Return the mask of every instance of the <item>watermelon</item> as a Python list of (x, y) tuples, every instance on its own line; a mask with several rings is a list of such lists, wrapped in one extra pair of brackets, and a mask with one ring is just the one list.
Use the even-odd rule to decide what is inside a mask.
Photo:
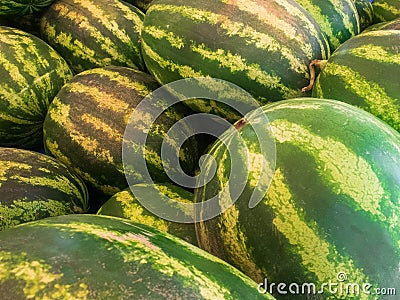
[(373, 30), (400, 30), (400, 17), (391, 21), (387, 21), (376, 23), (366, 28), (366, 30), (362, 33), (367, 32)]
[[(159, 0), (151, 4), (145, 15), (141, 38), (142, 54), (149, 72), (163, 85), (183, 78), (204, 77), (220, 78), (241, 87), (252, 95), (261, 103), (302, 95), (301, 88), (308, 80), (308, 66), (311, 60), (328, 58), (330, 52), (328, 43), (318, 24), (299, 4), (292, 0), (251, 1), (211, 0), (199, 1), (177, 0)], [(196, 100), (188, 105), (197, 110), (203, 108), (208, 109), (208, 104), (197, 105)], [(217, 103), (221, 117), (227, 117), (229, 113)]]
[(328, 98), (343, 101), (364, 109), (380, 118), (397, 130), (400, 130), (400, 87), (399, 80), (396, 74), (400, 74), (400, 31), (396, 30), (375, 30), (363, 33), (347, 41), (339, 47), (322, 68), (313, 87), (312, 96), (320, 98)]
[(8, 148), (0, 147), (0, 168), (1, 172), (0, 181), (0, 230), (18, 225), (18, 224), (54, 216), (76, 213), (83, 213), (88, 211), (88, 195), (86, 187), (83, 182), (77, 175), (64, 165), (47, 155), (28, 150), (12, 148)]
[(342, 43), (348, 39), (360, 33), (359, 17), (357, 9), (353, 0), (296, 0), (300, 5), (308, 11), (313, 18), (317, 21), (328, 40), (331, 52), (332, 52)]
[[(201, 183), (195, 193), (195, 202), (200, 203), (217, 195), (222, 213), (214, 219), (202, 220), (202, 208), (195, 215), (199, 217), (196, 227), (200, 247), (234, 265), (263, 286), (268, 291), (272, 288), (273, 295), (280, 296), (276, 288), (279, 283), (286, 284), (284, 290), (289, 293), (305, 287), (309, 293), (296, 294), (296, 299), (348, 299), (354, 296), (358, 299), (379, 299), (372, 293), (376, 287), (400, 290), (400, 250), (399, 243), (400, 237), (399, 214), (400, 180), (398, 167), (400, 163), (400, 134), (388, 125), (364, 110), (336, 100), (321, 99), (302, 97), (269, 104), (245, 116), (238, 130), (240, 138), (247, 147), (242, 150), (242, 160), (231, 161), (231, 157), (223, 143), (215, 143), (208, 153), (217, 161), (217, 168), (211, 181), (205, 184)], [(273, 175), (261, 170), (262, 160), (268, 161), (273, 154), (260, 152), (260, 147), (252, 123), (271, 131), (276, 144), (276, 167)], [(231, 195), (238, 184), (239, 173), (229, 177), (234, 164), (241, 166), (247, 182), (237, 201), (232, 203)], [(273, 176), (267, 192), (259, 198), (258, 205), (249, 207), (251, 196), (258, 190), (264, 190), (268, 176)], [(346, 294), (345, 284), (359, 284), (361, 294)], [(364, 283), (370, 284), (370, 295), (363, 294), (361, 290)], [(268, 118), (269, 122), (259, 122), (263, 114)], [(226, 143), (238, 144), (238, 140), (226, 139)], [(210, 164), (204, 161), (205, 172)], [(336, 292), (329, 288), (329, 283), (336, 288)], [(302, 287), (302, 283), (313, 283)]]
[(61, 54), (76, 73), (97, 67), (112, 65), (124, 66), (144, 70), (144, 66), (139, 43), (139, 36), (142, 28), (144, 15), (142, 11), (130, 4), (119, 0), (59, 0), (52, 4), (42, 16), (40, 31), (42, 38)]
[[(132, 113), (143, 98), (159, 87), (155, 79), (149, 74), (130, 68), (119, 66), (108, 66), (84, 71), (74, 76), (59, 92), (51, 104), (43, 126), (46, 153), (53, 156), (71, 168), (84, 179), (94, 202), (92, 207), (96, 209), (114, 194), (128, 187), (125, 175), (129, 175), (131, 185), (142, 181), (141, 171), (128, 163), (125, 170), (122, 159), (122, 148), (124, 133)], [(170, 180), (165, 172), (160, 154), (163, 139), (170, 126), (191, 112), (182, 104), (170, 108), (160, 115), (154, 124), (147, 124), (145, 119), (138, 119), (136, 123), (140, 126), (144, 124), (151, 127), (146, 145), (146, 161), (149, 172), (155, 182), (166, 182)], [(195, 138), (190, 138), (180, 150), (180, 163), (185, 172), (190, 173), (197, 162), (197, 144)]]
[[(144, 224), (158, 229), (163, 232), (167, 232), (184, 240), (194, 245), (197, 245), (197, 239), (194, 224), (192, 223), (181, 223), (168, 221), (154, 214), (146, 209), (138, 200), (132, 192), (130, 188), (124, 190), (115, 194), (103, 204), (97, 213), (99, 215), (105, 215), (125, 218), (135, 222)], [(190, 192), (176, 185), (170, 183), (154, 184), (162, 195), (164, 195), (176, 201), (187, 203), (193, 203), (193, 193)], [(146, 198), (149, 188), (149, 184), (135, 184), (136, 191), (140, 189), (141, 196)]]
[(257, 291), (257, 284), (242, 273), (219, 259), (194, 246), (175, 237), (156, 230), (151, 227), (114, 217), (90, 215), (70, 215), (50, 218), (26, 224), (0, 232), (0, 291), (3, 299), (171, 299), (275, 299), (270, 295), (263, 295)]
[(34, 35), (40, 38), (40, 21), (42, 12), (37, 12), (33, 13), (20, 16), (5, 16), (0, 18), (0, 25), (3, 26), (12, 27)]
[(372, 5), (370, 0), (353, 0), (354, 3), (359, 17), (360, 28), (360, 32), (361, 32), (366, 28), (372, 25), (373, 21), (374, 13)]
[(43, 142), (42, 125), (51, 101), (61, 88), (74, 75), (63, 58), (52, 48), (42, 40), (35, 36), (15, 28), (0, 26), (0, 142), (0, 146), (26, 148), (33, 148), (42, 146)]
[(373, 2), (372, 0), (372, 5), (374, 13), (373, 23), (377, 23), (386, 21), (390, 21), (396, 18), (400, 17), (400, 1), (396, 0), (374, 0)]
[(137, 7), (145, 13), (151, 4), (153, 0), (124, 0), (124, 1), (129, 3)]
[(53, 3), (56, 0), (2, 0), (0, 7), (0, 16), (20, 16), (42, 11)]

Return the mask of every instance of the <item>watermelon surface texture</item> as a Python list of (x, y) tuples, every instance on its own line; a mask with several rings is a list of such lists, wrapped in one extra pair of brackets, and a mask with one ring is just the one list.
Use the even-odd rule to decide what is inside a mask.
[[(142, 54), (148, 69), (162, 85), (179, 79), (208, 76), (225, 80), (235, 84), (247, 91), (261, 103), (302, 95), (301, 88), (306, 85), (309, 77), (308, 66), (311, 60), (328, 57), (330, 52), (328, 43), (318, 24), (299, 4), (292, 0), (276, 1), (231, 1), (213, 0), (199, 1), (177, 0), (160, 0), (152, 3), (146, 13), (141, 38)], [(191, 108), (201, 110), (201, 105), (192, 105)], [(220, 113), (224, 117), (228, 115), (222, 108)]]
[(110, 65), (126, 66), (137, 69), (144, 70), (144, 63), (142, 59), (139, 42), (139, 36), (142, 28), (144, 15), (142, 11), (130, 4), (119, 0), (59, 0), (52, 4), (42, 16), (40, 32), (43, 39), (62, 55), (76, 73), (92, 68)]
[(30, 14), (19, 16), (4, 16), (0, 17), (0, 25), (3, 26), (12, 27), (34, 35), (40, 38), (40, 21), (42, 12), (36, 12)]
[(27, 148), (41, 147), (43, 143), (42, 125), (50, 103), (61, 88), (74, 75), (64, 59), (52, 48), (42, 40), (35, 36), (20, 30), (0, 25), (0, 142), (0, 146)]
[(400, 17), (390, 21), (385, 21), (377, 23), (374, 24), (366, 28), (366, 30), (362, 33), (367, 32), (373, 30), (400, 30)]
[[(261, 188), (265, 174), (260, 172), (260, 152), (253, 128), (246, 124), (259, 119), (260, 114), (247, 114), (239, 133), (248, 149), (243, 154), (243, 161), (231, 162), (225, 146), (217, 142), (208, 153), (217, 160), (217, 169), (212, 180), (195, 191), (195, 200), (200, 203), (217, 194), (221, 207), (228, 208), (216, 218), (196, 223), (199, 244), (202, 248), (232, 264), (260, 283), (276, 283), (272, 290), (277, 298), (282, 295), (277, 292), (276, 286), (280, 283), (286, 284), (285, 291), (295, 299), (349, 299), (354, 296), (358, 299), (378, 299), (377, 295), (372, 294), (375, 288), (393, 288), (399, 290), (400, 233), (399, 214), (400, 179), (398, 169), (400, 161), (400, 134), (385, 123), (363, 110), (339, 101), (306, 97), (277, 102), (263, 107), (276, 143), (276, 167), (270, 186), (258, 205), (249, 209), (249, 199), (253, 192)], [(248, 164), (249, 174), (247, 184), (239, 199), (231, 206), (227, 207), (231, 202), (230, 196), (236, 184), (226, 184), (233, 163), (242, 164), (244, 173)], [(370, 294), (362, 293), (339, 294), (339, 283), (370, 284)], [(311, 287), (309, 294), (291, 294), (287, 287), (292, 283), (310, 283), (314, 283), (315, 293)], [(328, 282), (336, 284), (337, 293), (329, 292)]]
[(42, 11), (53, 3), (56, 0), (2, 0), (0, 4), (0, 16), (20, 16), (29, 14)]
[[(163, 232), (167, 232), (188, 242), (194, 245), (197, 245), (197, 239), (194, 224), (192, 223), (181, 223), (168, 221), (154, 214), (146, 209), (138, 200), (132, 192), (130, 188), (128, 188), (114, 195), (102, 205), (97, 214), (125, 218), (135, 222), (147, 225), (155, 228)], [(170, 199), (184, 203), (193, 203), (194, 194), (180, 187), (170, 183), (164, 183), (162, 184), (156, 184), (155, 187), (159, 190), (160, 194), (164, 195)], [(137, 184), (135, 188), (140, 189), (141, 197), (152, 196), (146, 192), (150, 189), (148, 184)]]
[(320, 26), (329, 43), (331, 53), (342, 43), (348, 39), (360, 33), (360, 28), (359, 16), (354, 0), (296, 0), (301, 6), (307, 10)]
[[(103, 68), (96, 68), (79, 73), (62, 88), (53, 101), (44, 122), (44, 135), (46, 152), (63, 162), (81, 176), (87, 185), (94, 201), (101, 205), (110, 197), (121, 190), (129, 187), (125, 175), (129, 174), (132, 184), (139, 183), (142, 179), (141, 171), (130, 165), (124, 170), (122, 158), (122, 148), (124, 133), (132, 113), (143, 98), (160, 86), (151, 75), (134, 69), (118, 66), (108, 66)], [(146, 161), (149, 172), (155, 182), (167, 182), (169, 179), (161, 162), (161, 144), (166, 133), (171, 126), (190, 112), (183, 104), (170, 108), (160, 115), (150, 130), (146, 146)], [(191, 143), (186, 143), (180, 150), (180, 161), (182, 168), (189, 174), (197, 161), (197, 148), (195, 139), (190, 139)], [(142, 119), (138, 119), (136, 124), (147, 124), (144, 115)]]
[(12, 148), (0, 148), (0, 163), (1, 167), (0, 186), (0, 230), (18, 225), (18, 224), (54, 216), (86, 212), (88, 209), (88, 195), (86, 187), (83, 182), (77, 175), (64, 165), (49, 156), (35, 152), (27, 150)]
[(400, 30), (373, 30), (361, 34), (349, 40), (342, 44), (323, 67), (317, 78), (313, 88), (312, 94), (314, 97), (340, 100), (364, 109), (378, 117), (390, 125), (397, 130), (400, 130), (400, 86), (397, 74), (400, 74)]
[(0, 288), (2, 299), (170, 299), (267, 299), (275, 299), (271, 296), (258, 293), (257, 284), (236, 269), (193, 245), (144, 225), (117, 218), (92, 215), (70, 215), (33, 222), (0, 232)]
[(354, 3), (359, 17), (360, 29), (360, 31), (362, 31), (369, 26), (372, 25), (373, 21), (374, 13), (372, 5), (370, 0), (353, 0)]
[(396, 18), (400, 17), (400, 1), (396, 0), (373, 0), (372, 5), (374, 13), (374, 23), (382, 22), (386, 21), (390, 21)]

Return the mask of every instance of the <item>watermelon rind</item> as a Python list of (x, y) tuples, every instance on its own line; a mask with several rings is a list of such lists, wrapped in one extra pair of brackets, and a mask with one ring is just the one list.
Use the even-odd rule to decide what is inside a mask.
[(144, 13), (134, 6), (123, 1), (117, 0), (60, 0), (53, 3), (43, 14), (41, 19), (40, 32), (42, 38), (64, 57), (76, 74), (85, 70), (112, 65), (124, 66), (141, 70), (145, 70), (140, 47), (140, 34), (143, 24)]
[(400, 2), (397, 0), (374, 0), (373, 2), (372, 0), (372, 5), (374, 13), (373, 23), (377, 23), (386, 21), (390, 21), (396, 18), (400, 17)]
[(19, 224), (54, 216), (80, 213), (84, 213), (88, 211), (88, 192), (83, 180), (63, 164), (51, 157), (44, 154), (28, 150), (0, 147), (0, 174), (0, 230), (15, 226)]
[(334, 99), (348, 103), (366, 110), (384, 121), (397, 130), (400, 130), (400, 88), (398, 77), (394, 74), (399, 74), (400, 70), (399, 52), (400, 42), (400, 30), (371, 30), (354, 37), (342, 44), (324, 65), (316, 79), (312, 92), (313, 97), (322, 98)]
[(0, 16), (5, 16), (9, 17), (16, 16), (22, 16), (42, 11), (52, 4), (55, 0), (2, 0), (0, 4)]
[[(46, 152), (73, 169), (85, 181), (93, 200), (93, 209), (97, 210), (106, 200), (116, 193), (128, 187), (126, 176), (130, 178), (129, 184), (141, 183), (143, 176), (140, 169), (128, 162), (124, 167), (122, 153), (125, 130), (136, 107), (146, 96), (159, 87), (158, 83), (150, 74), (126, 67), (118, 66), (107, 66), (84, 71), (74, 76), (59, 92), (51, 104), (44, 122), (44, 141)], [(161, 114), (153, 124), (149, 124), (145, 115), (141, 115), (133, 124), (138, 126), (139, 133), (143, 132), (143, 126), (148, 126), (149, 132), (145, 147), (146, 152), (145, 157), (146, 167), (155, 182), (166, 182), (170, 181), (165, 171), (161, 155), (161, 146), (169, 128), (185, 116), (192, 113), (185, 105), (181, 104), (170, 108)], [(179, 150), (179, 160), (183, 170), (189, 174), (197, 162), (197, 143), (193, 136)], [(127, 144), (131, 145), (135, 141), (128, 141)]]
[[(197, 239), (193, 222), (191, 224), (168, 221), (158, 216), (147, 210), (135, 196), (131, 189), (129, 188), (115, 194), (101, 206), (97, 213), (99, 215), (105, 215), (125, 218), (135, 222), (144, 224), (155, 228), (163, 232), (167, 232), (180, 238), (194, 245), (197, 245)], [(154, 186), (159, 190), (159, 193), (171, 199), (184, 203), (193, 203), (194, 194), (178, 186), (171, 183), (154, 184)], [(146, 192), (150, 189), (148, 184), (137, 184), (135, 187), (135, 191), (140, 193), (141, 197), (152, 196)], [(174, 206), (178, 209), (180, 207)]]
[(257, 291), (257, 284), (235, 268), (194, 246), (171, 235), (163, 233), (145, 225), (114, 217), (93, 215), (70, 215), (44, 219), (0, 232), (0, 288), (2, 299), (178, 299), (275, 299), (267, 294), (262, 294)]
[(43, 146), (43, 138), (42, 127), (49, 105), (62, 86), (73, 77), (72, 71), (64, 59), (50, 46), (38, 37), (19, 29), (4, 26), (0, 26), (0, 146), (26, 148), (39, 148)]
[[(338, 287), (342, 284), (370, 284), (370, 292), (380, 287), (399, 289), (400, 234), (399, 213), (400, 180), (397, 167), (400, 162), (400, 133), (369, 113), (346, 103), (334, 100), (303, 97), (289, 100), (284, 100), (262, 107), (276, 142), (276, 167), (272, 181), (262, 201), (253, 208), (249, 208), (249, 199), (254, 191), (261, 188), (260, 180), (268, 174), (260, 174), (260, 162), (263, 158), (258, 148), (258, 142), (251, 127), (246, 124), (239, 129), (240, 136), (248, 147), (243, 153), (243, 161), (231, 161), (224, 145), (216, 143), (208, 153), (216, 159), (217, 167), (213, 179), (195, 190), (195, 201), (200, 204), (217, 194), (221, 208), (231, 203), (230, 195), (235, 186), (230, 180), (231, 164), (239, 163), (248, 174), (247, 186), (237, 201), (216, 218), (195, 222), (200, 247), (225, 260), (241, 270), (257, 282), (282, 283), (287, 287), (292, 284), (313, 283), (316, 293), (296, 294), (296, 299), (348, 299), (352, 297), (359, 299), (379, 299), (379, 295), (363, 293), (330, 292), (327, 285), (330, 281)], [(256, 120), (260, 115), (249, 115), (243, 119)], [(281, 296), (274, 285), (272, 288), (276, 297)]]
[[(152, 3), (146, 12), (141, 37), (142, 54), (148, 70), (157, 80), (162, 85), (184, 78), (207, 77), (223, 79), (243, 88), (262, 104), (270, 102), (302, 95), (301, 88), (306, 85), (309, 77), (308, 66), (312, 59), (326, 59), (330, 54), (328, 42), (320, 27), (305, 9), (293, 0), (275, 1), (226, 1), (218, 0), (196, 1), (174, 0), (159, 0)], [(216, 103), (216, 111), (223, 117), (230, 117), (229, 112), (225, 113), (220, 103)], [(199, 105), (194, 104), (190, 108), (207, 109), (215, 105), (206, 103)]]

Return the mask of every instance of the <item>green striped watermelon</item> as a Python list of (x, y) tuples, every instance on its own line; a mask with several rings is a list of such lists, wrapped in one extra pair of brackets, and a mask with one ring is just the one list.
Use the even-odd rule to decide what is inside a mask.
[(359, 16), (360, 27), (360, 31), (362, 31), (369, 26), (372, 25), (373, 21), (374, 14), (372, 5), (370, 0), (353, 0)]
[(400, 89), (399, 78), (395, 75), (400, 73), (400, 30), (376, 30), (363, 33), (349, 40), (342, 44), (323, 67), (317, 78), (313, 88), (313, 96), (320, 98), (328, 98), (343, 101), (364, 109), (385, 121), (399, 132), (400, 128)]
[[(153, 77), (147, 73), (121, 66), (109, 66), (101, 68), (96, 68), (82, 72), (69, 81), (60, 91), (51, 104), (44, 123), (44, 137), (46, 151), (73, 169), (83, 178), (92, 194), (97, 196), (91, 197), (102, 203), (117, 192), (128, 187), (125, 175), (129, 174), (132, 185), (141, 182), (142, 176), (139, 170), (133, 166), (131, 170), (124, 170), (122, 159), (122, 146), (124, 133), (130, 117), (136, 106), (146, 96), (159, 86)], [(165, 182), (169, 180), (162, 163), (160, 153), (161, 143), (169, 127), (190, 112), (184, 105), (171, 107), (162, 114), (151, 128), (146, 145), (146, 162), (150, 174), (155, 182)], [(184, 144), (180, 151), (180, 161), (183, 169), (189, 174), (197, 161), (197, 148), (195, 139), (190, 138), (190, 143)], [(138, 123), (147, 121), (139, 119)]]
[[(192, 223), (178, 223), (165, 220), (155, 215), (146, 209), (137, 199), (129, 188), (115, 194), (103, 204), (97, 213), (99, 215), (106, 215), (125, 218), (135, 222), (147, 225), (155, 228), (163, 232), (167, 232), (184, 240), (194, 245), (197, 245), (197, 241), (194, 224)], [(193, 193), (171, 183), (165, 183), (161, 184), (154, 184), (161, 194), (171, 199), (185, 203), (193, 203)], [(135, 188), (140, 191), (142, 197), (146, 197), (147, 192), (149, 188), (149, 184), (136, 184)]]
[(32, 13), (42, 11), (53, 3), (56, 0), (2, 0), (0, 4), (0, 16), (26, 15)]
[(353, 0), (296, 0), (301, 6), (307, 10), (320, 26), (327, 39), (328, 40), (331, 52), (332, 52), (341, 44), (348, 39), (360, 33), (359, 15)]
[(386, 21), (390, 21), (396, 18), (400, 17), (400, 1), (398, 0), (374, 0), (373, 2), (372, 0), (372, 5), (374, 13), (374, 23), (377, 23)]
[(118, 65), (145, 70), (139, 43), (139, 37), (142, 27), (144, 14), (139, 9), (128, 3), (118, 0), (59, 0), (52, 4), (43, 15), (40, 30), (42, 38), (57, 50), (66, 60), (76, 73), (92, 68), (110, 65)]
[(26, 14), (28, 15), (17, 16), (11, 15), (13, 16), (8, 16), (0, 17), (0, 26), (3, 26), (12, 27), (34, 35), (40, 38), (40, 21), (42, 12), (35, 12), (37, 13)]
[(36, 36), (14, 28), (0, 26), (0, 142), (0, 146), (30, 148), (42, 146), (42, 126), (49, 104), (60, 89), (73, 75), (65, 60), (47, 44)]
[(376, 23), (372, 25), (367, 27), (365, 31), (362, 33), (367, 32), (373, 30), (400, 30), (400, 17), (391, 21), (387, 21)]
[(69, 168), (47, 155), (27, 150), (12, 148), (0, 148), (0, 230), (23, 223), (48, 217), (53, 216), (76, 213), (82, 213), (88, 211), (88, 197), (86, 187), (80, 178), (75, 175)]
[[(246, 115), (238, 131), (249, 152), (243, 152), (242, 161), (230, 162), (230, 156), (223, 144), (217, 142), (209, 153), (217, 160), (217, 169), (212, 180), (195, 191), (195, 202), (202, 202), (217, 194), (222, 209), (230, 201), (230, 191), (236, 186), (234, 182), (226, 183), (229, 178), (230, 163), (242, 164), (245, 172), (247, 163), (249, 172), (247, 184), (239, 199), (216, 218), (196, 223), (199, 245), (204, 249), (234, 265), (258, 282), (276, 284), (272, 289), (280, 296), (276, 288), (279, 283), (286, 284), (285, 290), (290, 294), (288, 287), (291, 283), (312, 283), (320, 293), (296, 295), (288, 299), (354, 299), (378, 299), (377, 294), (339, 294), (339, 284), (366, 284), (370, 284), (370, 293), (376, 288), (394, 288), (400, 291), (400, 220), (400, 178), (399, 174), (400, 154), (400, 134), (389, 126), (369, 113), (348, 104), (333, 100), (309, 98), (305, 97), (282, 101), (264, 106), (261, 112), (267, 116), (270, 124), (262, 123), (257, 126), (270, 126), (276, 145), (276, 168), (269, 189), (257, 206), (249, 208), (250, 195), (261, 187), (266, 174), (260, 172), (260, 160), (269, 158), (260, 153), (259, 144), (249, 123), (261, 121), (260, 112)], [(330, 292), (329, 283), (336, 284), (336, 293)], [(227, 139), (226, 143), (237, 141)], [(290, 291), (297, 291), (295, 286)]]
[[(328, 44), (318, 24), (300, 5), (293, 0), (250, 1), (220, 0), (191, 1), (186, 0), (159, 0), (152, 3), (145, 16), (141, 38), (142, 52), (147, 68), (162, 85), (179, 79), (206, 76), (223, 79), (233, 83), (247, 91), (262, 103), (301, 95), (301, 88), (308, 80), (308, 64), (313, 59), (328, 57), (330, 52)], [(192, 105), (195, 110), (202, 106)], [(223, 108), (220, 114), (224, 114)]]
[(196, 247), (177, 238), (144, 225), (117, 218), (92, 215), (70, 215), (33, 222), (0, 232), (0, 291), (3, 299), (144, 299), (148, 300), (171, 299), (233, 299), (275, 299), (271, 296), (260, 294), (257, 290), (257, 284), (236, 269), (217, 258)]

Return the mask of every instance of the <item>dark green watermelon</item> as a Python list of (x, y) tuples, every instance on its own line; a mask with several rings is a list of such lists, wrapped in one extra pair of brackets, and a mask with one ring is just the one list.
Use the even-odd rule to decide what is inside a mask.
[[(400, 178), (399, 174), (400, 156), (400, 134), (381, 120), (358, 108), (339, 101), (306, 97), (276, 102), (245, 116), (238, 130), (239, 136), (226, 139), (224, 143), (236, 145), (238, 153), (235, 161), (225, 145), (219, 141), (214, 144), (209, 153), (218, 163), (213, 179), (195, 190), (195, 201), (207, 207), (205, 201), (216, 195), (222, 214), (212, 219), (201, 220), (203, 209), (199, 209), (196, 227), (199, 244), (202, 248), (232, 264), (260, 283), (283, 283), (288, 299), (361, 299), (382, 299), (375, 293), (380, 288), (386, 288), (389, 294), (400, 290), (400, 243)], [(276, 167), (273, 173), (261, 168), (263, 159), (269, 163), (274, 153), (261, 151), (259, 141), (251, 123), (271, 131), (276, 144)], [(361, 292), (363, 284), (368, 283), (371, 294), (351, 292), (340, 294), (339, 284), (358, 284)], [(297, 283), (299, 289), (311, 287), (311, 293), (291, 295), (289, 288), (290, 283)], [(232, 197), (240, 183), (240, 176), (244, 176), (246, 184), (237, 201), (232, 206)], [(267, 188), (266, 194), (262, 194), (257, 205), (251, 205), (252, 194)], [(271, 288), (278, 299), (282, 296), (275, 285)], [(328, 282), (338, 288), (337, 292), (331, 292)], [(230, 174), (235, 166), (243, 171)], [(270, 122), (263, 122), (262, 114), (266, 115)], [(211, 163), (203, 166), (206, 173)], [(241, 139), (245, 145), (239, 148)], [(309, 282), (313, 286), (301, 286)]]
[(144, 13), (134, 6), (121, 0), (57, 0), (44, 13), (41, 20), (40, 32), (43, 39), (62, 55), (76, 73), (97, 67), (102, 67), (110, 65), (118, 65), (142, 70), (146, 69), (141, 54), (139, 37), (143, 24)]
[(43, 11), (46, 8), (52, 4), (56, 0), (2, 0), (0, 4), (0, 16), (21, 16)]
[(77, 213), (83, 213), (88, 211), (88, 193), (86, 187), (81, 178), (63, 164), (53, 158), (43, 154), (27, 150), (12, 148), (0, 148), (0, 230), (18, 225), (18, 224), (54, 216)]
[[(149, 74), (130, 68), (118, 66), (109, 66), (101, 68), (96, 68), (79, 73), (65, 85), (61, 89), (51, 104), (43, 125), (45, 146), (47, 153), (55, 157), (71, 168), (83, 178), (93, 196), (93, 206), (101, 205), (114, 194), (129, 186), (125, 175), (129, 174), (131, 182), (129, 184), (134, 184), (142, 182), (142, 174), (138, 167), (127, 164), (129, 171), (124, 168), (122, 153), (124, 134), (130, 118), (138, 104), (148, 95), (160, 86), (155, 79)], [(154, 124), (146, 124), (147, 120), (142, 116), (133, 123), (149, 125), (150, 129), (146, 146), (146, 166), (154, 182), (168, 182), (169, 178), (164, 169), (161, 157), (161, 146), (168, 130), (172, 125), (192, 112), (185, 106), (182, 104), (171, 107), (159, 116)], [(197, 161), (197, 144), (195, 138), (189, 138), (189, 142), (183, 145), (179, 153), (179, 160), (183, 169), (189, 174), (194, 168)]]
[(348, 40), (340, 46), (322, 67), (313, 87), (312, 94), (316, 98), (334, 99), (348, 103), (361, 108), (371, 113), (384, 121), (400, 132), (400, 86), (398, 76), (395, 74), (400, 74), (400, 30), (386, 30), (372, 30), (361, 34)]
[(256, 283), (228, 264), (198, 248), (175, 237), (161, 232), (147, 226), (118, 218), (94, 215), (69, 215), (28, 223), (0, 232), (0, 293), (2, 299), (142, 299), (150, 300), (169, 299), (255, 299), (273, 299), (270, 295), (258, 293)]
[(61, 88), (74, 75), (64, 59), (50, 46), (41, 39), (29, 33), (15, 28), (0, 26), (0, 146), (26, 148), (43, 147), (43, 122), (50, 103)]
[[(180, 238), (192, 244), (197, 245), (197, 241), (194, 224), (192, 223), (181, 223), (168, 221), (154, 214), (145, 208), (135, 196), (130, 188), (124, 190), (115, 194), (101, 206), (97, 213), (99, 215), (105, 215), (125, 218), (135, 222), (151, 226), (163, 232), (167, 232)], [(185, 203), (193, 203), (194, 199), (193, 200), (194, 194), (178, 186), (171, 183), (160, 183), (154, 185), (159, 191), (163, 195), (173, 200)], [(151, 197), (152, 195), (148, 192), (149, 188), (149, 184), (135, 184), (136, 191), (140, 191), (141, 197)]]

